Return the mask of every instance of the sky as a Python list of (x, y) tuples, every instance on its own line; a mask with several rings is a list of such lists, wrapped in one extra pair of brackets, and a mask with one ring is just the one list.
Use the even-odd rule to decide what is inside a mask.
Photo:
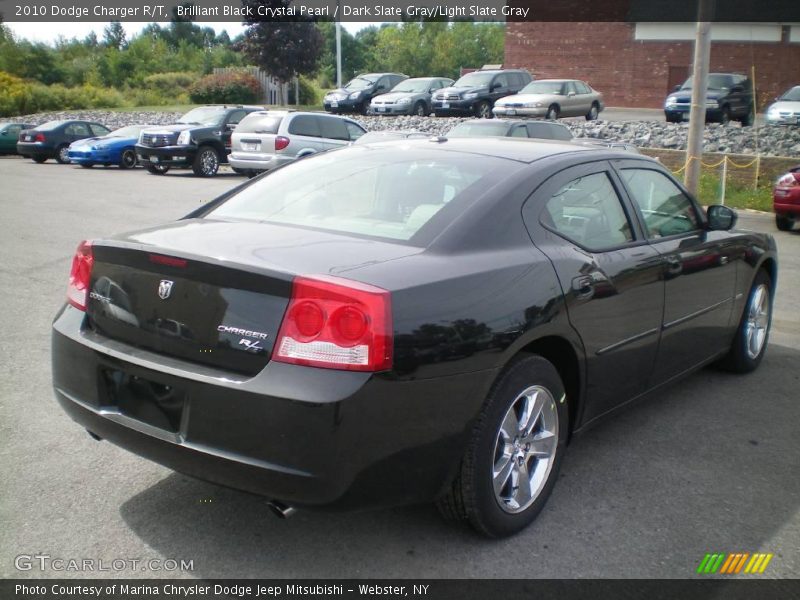
[[(107, 23), (89, 22), (17, 22), (11, 23), (7, 22), (4, 24), (13, 31), (15, 35), (33, 41), (52, 43), (61, 35), (68, 39), (73, 37), (82, 38), (94, 30), (101, 39)], [(218, 34), (226, 30), (232, 39), (245, 29), (241, 24), (234, 22), (198, 22), (199, 26), (212, 26)], [(342, 26), (353, 34), (365, 27), (382, 24), (377, 22), (342, 22)], [(142, 30), (149, 23), (143, 22), (128, 22), (123, 24), (128, 38)], [(163, 27), (169, 23), (161, 23)]]

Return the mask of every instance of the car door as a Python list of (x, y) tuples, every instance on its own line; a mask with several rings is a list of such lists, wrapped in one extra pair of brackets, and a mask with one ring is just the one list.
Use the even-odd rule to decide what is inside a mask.
[(661, 257), (647, 242), (623, 194), (617, 175), (606, 161), (597, 161), (569, 168), (551, 177), (528, 200), (523, 209), (523, 217), (535, 244), (551, 261), (562, 287), (570, 323), (580, 336), (585, 350), (587, 400), (583, 417), (587, 421), (644, 392), (655, 362), (664, 301)]
[(493, 103), (498, 99), (511, 94), (508, 76), (506, 73), (500, 73), (495, 76), (490, 87), (489, 96), (492, 103)]
[(727, 232), (706, 231), (705, 219), (697, 205), (673, 179), (651, 162), (622, 160), (615, 164), (650, 244), (660, 254), (665, 285), (665, 302), (660, 345), (652, 385), (657, 385), (717, 355), (730, 345), (732, 335), (731, 323), (736, 281), (736, 262), (740, 257), (741, 249)]
[(288, 126), (288, 131), (290, 142), (284, 153), (289, 155), (296, 156), (300, 153), (306, 154), (319, 151), (324, 144), (321, 140), (320, 120), (317, 115), (301, 114), (293, 117)]
[(587, 114), (591, 108), (592, 103), (595, 99), (591, 89), (588, 85), (580, 81), (575, 81), (574, 84), (576, 90), (579, 107), (579, 111), (576, 116), (583, 116)]
[(14, 152), (15, 150), (19, 135), (22, 129), (21, 125), (8, 125), (0, 130), (0, 152)]
[(320, 115), (315, 118), (318, 118), (321, 137), (315, 146), (319, 152), (350, 144), (350, 135), (347, 128), (346, 123), (343, 119), (337, 117)]

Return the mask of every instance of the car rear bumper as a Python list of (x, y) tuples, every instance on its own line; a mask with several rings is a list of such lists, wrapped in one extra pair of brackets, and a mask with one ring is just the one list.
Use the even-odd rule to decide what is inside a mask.
[(157, 147), (143, 146), (138, 143), (135, 147), (139, 162), (146, 167), (153, 164), (174, 167), (187, 167), (192, 165), (196, 154), (196, 148), (188, 146), (173, 146)]
[(56, 153), (54, 148), (52, 146), (46, 145), (40, 142), (18, 142), (16, 147), (17, 149), (17, 153), (26, 157), (36, 156), (47, 157), (54, 157)]
[(255, 171), (265, 171), (272, 170), (286, 164), (293, 162), (297, 158), (290, 156), (256, 154), (238, 151), (234, 151), (229, 155), (228, 160), (230, 166), (236, 169)]
[(791, 188), (774, 188), (773, 193), (773, 209), (776, 214), (784, 216), (800, 217), (800, 187), (795, 187)]
[[(101, 337), (84, 327), (85, 314), (67, 305), (55, 319), (52, 336), (53, 382), (56, 398), (71, 418), (94, 434), (132, 452), (190, 476), (268, 497), (295, 506), (349, 509), (430, 501), (439, 493), (455, 473), (467, 441), (472, 421), (496, 372), (483, 371), (439, 379), (399, 381), (389, 376), (311, 368), (273, 362), (251, 379), (128, 347), (124, 344)], [(149, 424), (137, 416), (158, 408), (151, 400), (128, 395), (123, 406), (105, 382), (107, 372), (122, 372), (139, 382), (151, 382), (182, 400), (182, 411), (175, 431)], [(134, 411), (135, 401), (144, 405)]]

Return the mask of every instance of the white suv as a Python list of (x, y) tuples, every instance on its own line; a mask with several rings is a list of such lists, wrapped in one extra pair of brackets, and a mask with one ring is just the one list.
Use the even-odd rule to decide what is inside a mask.
[(346, 118), (322, 113), (281, 111), (259, 111), (250, 114), (239, 123), (232, 136), (232, 150), (228, 161), (235, 171), (252, 177), (264, 171), (268, 171), (304, 156), (349, 144), (366, 133), (365, 129), (356, 122)]

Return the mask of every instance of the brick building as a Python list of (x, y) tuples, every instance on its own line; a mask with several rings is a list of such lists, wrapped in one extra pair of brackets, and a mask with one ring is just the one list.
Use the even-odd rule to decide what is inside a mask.
[[(509, 22), (506, 28), (504, 65), (508, 68), (527, 68), (537, 79), (563, 77), (584, 80), (603, 93), (608, 106), (618, 106), (661, 108), (667, 92), (685, 80), (691, 71), (696, 24), (691, 23), (553, 22)], [(712, 27), (710, 72), (736, 72), (749, 74), (754, 65), (759, 111), (767, 103), (793, 85), (800, 85), (800, 25), (760, 23), (715, 23)]]

